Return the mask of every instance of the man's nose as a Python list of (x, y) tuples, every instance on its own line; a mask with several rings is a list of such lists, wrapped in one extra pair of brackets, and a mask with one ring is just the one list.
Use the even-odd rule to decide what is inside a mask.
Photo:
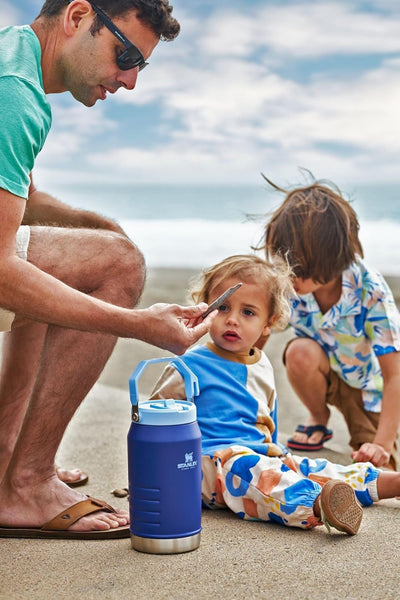
[(130, 69), (126, 71), (120, 71), (120, 75), (117, 79), (120, 84), (125, 88), (132, 91), (135, 87), (139, 70), (137, 66), (136, 68)]

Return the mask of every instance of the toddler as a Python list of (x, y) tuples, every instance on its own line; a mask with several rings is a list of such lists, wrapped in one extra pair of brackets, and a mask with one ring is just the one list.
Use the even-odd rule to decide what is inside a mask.
[[(255, 345), (260, 337), (269, 335), (271, 328), (284, 328), (291, 312), (287, 298), (293, 293), (288, 265), (279, 259), (269, 263), (253, 255), (236, 255), (228, 258), (203, 272), (199, 285), (191, 292), (195, 300), (210, 303), (228, 288), (240, 282), (242, 286), (219, 308), (210, 328), (211, 341), (202, 346), (194, 347), (180, 358), (198, 376), (200, 393), (195, 399), (198, 420), (202, 436), (202, 498), (206, 506), (213, 509), (228, 507), (243, 519), (269, 521), (309, 529), (322, 524), (353, 535), (357, 532), (363, 516), (360, 503), (366, 506), (375, 501), (400, 494), (400, 473), (381, 472), (369, 463), (358, 463), (346, 467), (319, 460), (292, 456), (277, 440), (277, 401), (273, 371), (267, 356)], [(151, 397), (185, 399), (183, 378), (170, 364), (163, 373)]]

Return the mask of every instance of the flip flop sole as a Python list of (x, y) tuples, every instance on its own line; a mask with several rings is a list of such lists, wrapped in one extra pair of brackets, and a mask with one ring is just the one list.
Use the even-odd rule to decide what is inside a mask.
[(289, 438), (286, 444), (288, 448), (303, 451), (310, 451), (310, 452), (322, 450), (326, 441), (330, 440), (333, 436), (333, 432), (325, 428), (321, 429), (322, 426), (311, 426), (307, 427), (303, 426), (298, 426), (295, 432), (304, 433), (309, 437), (316, 431), (319, 431), (323, 433), (323, 436), (320, 442), (316, 443), (305, 443), (297, 442), (291, 438)]
[(106, 530), (82, 531), (76, 531), (66, 530), (62, 531), (54, 530), (45, 530), (38, 528), (12, 528), (0, 527), (0, 538), (18, 538), (41, 539), (80, 539), (84, 540), (97, 539), (115, 539), (128, 538), (130, 535), (129, 525), (128, 525)]
[(310, 451), (310, 452), (322, 450), (324, 448), (324, 444), (323, 443), (317, 444), (302, 444), (292, 441), (288, 440), (287, 445), (288, 448), (303, 451)]
[(305, 451), (311, 451), (309, 452), (321, 450), (324, 448), (324, 443), (329, 440), (334, 436), (330, 435), (329, 436), (325, 436), (321, 441), (320, 443), (316, 444), (303, 444), (290, 439), (288, 440), (287, 445), (288, 448), (293, 449)]

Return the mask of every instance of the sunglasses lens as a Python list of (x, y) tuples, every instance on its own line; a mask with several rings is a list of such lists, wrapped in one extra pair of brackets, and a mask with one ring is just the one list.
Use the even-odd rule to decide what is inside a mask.
[(135, 47), (131, 46), (120, 55), (118, 56), (117, 61), (118, 67), (122, 70), (127, 70), (139, 67), (139, 70), (142, 70), (148, 63), (145, 62), (143, 57), (139, 50)]

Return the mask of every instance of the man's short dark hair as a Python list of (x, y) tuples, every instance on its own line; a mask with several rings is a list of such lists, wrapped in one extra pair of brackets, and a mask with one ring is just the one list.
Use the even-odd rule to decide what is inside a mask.
[[(167, 0), (96, 0), (95, 4), (112, 19), (116, 17), (122, 17), (131, 11), (135, 11), (137, 17), (142, 23), (148, 27), (162, 40), (169, 41), (175, 39), (181, 29), (178, 21), (171, 15), (173, 8)], [(38, 17), (52, 18), (58, 16), (65, 8), (68, 4), (68, 0), (45, 0)], [(94, 19), (92, 30), (92, 34), (96, 33), (104, 26), (97, 14)]]

